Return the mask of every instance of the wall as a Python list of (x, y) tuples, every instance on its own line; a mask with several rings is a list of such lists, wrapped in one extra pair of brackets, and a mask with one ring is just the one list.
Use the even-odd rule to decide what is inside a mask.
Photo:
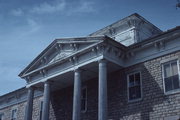
[[(171, 54), (138, 64), (116, 72), (108, 75), (108, 119), (113, 120), (131, 120), (138, 119), (147, 120), (151, 119), (152, 120), (171, 119), (172, 115), (175, 118), (180, 115), (180, 93), (169, 95), (164, 95), (162, 75), (161, 68), (161, 61), (167, 59), (171, 58), (174, 56), (180, 56), (180, 52), (176, 52)], [(70, 87), (65, 89), (57, 91), (53, 93), (52, 101), (53, 105), (54, 116), (50, 119), (54, 119), (53, 117), (63, 120), (71, 120), (72, 116), (72, 97), (73, 89), (74, 88)], [(98, 79), (93, 79), (82, 84), (87, 87), (88, 95), (87, 105), (88, 105), (86, 113), (81, 113), (82, 120), (97, 120), (98, 110), (98, 94), (97, 90), (98, 84)], [(127, 97), (127, 87), (126, 75), (135, 71), (141, 71), (142, 79), (142, 86), (143, 96), (142, 100), (135, 102), (128, 102)]]
[[(1, 108), (0, 111), (0, 113), (3, 113), (4, 115), (4, 119), (2, 120), (11, 120), (12, 112), (13, 109), (17, 109), (17, 120), (24, 120), (26, 107), (27, 102), (25, 101), (9, 106), (5, 107), (6, 108)], [(33, 120), (39, 120), (39, 111), (40, 107), (39, 104), (42, 98), (43, 97), (35, 97), (33, 103), (34, 101), (33, 108)]]

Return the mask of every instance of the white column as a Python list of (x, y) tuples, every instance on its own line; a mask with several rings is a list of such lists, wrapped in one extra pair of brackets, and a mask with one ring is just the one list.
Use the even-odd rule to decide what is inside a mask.
[(50, 84), (47, 80), (44, 84), (44, 89), (43, 102), (42, 118), (42, 120), (49, 120), (49, 111), (50, 97)]
[(81, 108), (81, 71), (79, 70), (75, 70), (74, 75), (74, 87), (73, 102), (73, 115), (72, 118), (73, 116), (72, 120), (80, 120)]
[(26, 109), (25, 120), (32, 120), (32, 116), (33, 106), (33, 101), (34, 91), (33, 87), (29, 87), (28, 90), (27, 103)]
[(104, 60), (100, 60), (99, 63), (99, 80), (98, 95), (98, 120), (107, 120), (107, 62)]

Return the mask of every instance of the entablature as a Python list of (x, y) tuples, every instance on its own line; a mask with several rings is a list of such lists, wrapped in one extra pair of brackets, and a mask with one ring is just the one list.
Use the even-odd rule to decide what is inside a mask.
[[(57, 41), (57, 42), (54, 46), (54, 48), (50, 48), (50, 51), (46, 50), (52, 55), (51, 59), (47, 62), (44, 62), (43, 66), (30, 66), (28, 70), (21, 75), (22, 78), (26, 79), (28, 84), (32, 84), (45, 81), (54, 77), (73, 71), (78, 68), (80, 68), (84, 66), (89, 65), (102, 59), (105, 59), (117, 65), (121, 68), (130, 66), (158, 57), (174, 52), (180, 50), (180, 29), (176, 27), (176, 29), (169, 31), (162, 34), (154, 37), (131, 46), (127, 47), (119, 43), (111, 38), (106, 36), (96, 37), (96, 40), (93, 39), (93, 37), (88, 37), (89, 40), (84, 39), (84, 41), (77, 39), (72, 38), (71, 40), (67, 39), (67, 41), (62, 39)], [(41, 58), (47, 59), (45, 52), (39, 59), (33, 63), (38, 62), (42, 60)], [(57, 51), (51, 51), (51, 50), (55, 49)], [(72, 51), (71, 54), (67, 52)], [(33, 68), (35, 69), (30, 69)]]
[(124, 68), (125, 67), (126, 67), (143, 62), (149, 60), (159, 57), (163, 56), (164, 55), (172, 53), (180, 50), (180, 27), (178, 27), (166, 32), (165, 32), (162, 34), (149, 39), (142, 42), (128, 47), (126, 53), (126, 60)]

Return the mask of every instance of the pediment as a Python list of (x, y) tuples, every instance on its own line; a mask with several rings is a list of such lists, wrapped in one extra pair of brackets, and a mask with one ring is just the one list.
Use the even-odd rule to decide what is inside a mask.
[(83, 38), (73, 38), (57, 39), (55, 40), (43, 51), (22, 71), (22, 72), (18, 75), (22, 77), (23, 76), (26, 74), (30, 73), (35, 70), (41, 69), (45, 67), (53, 64), (69, 57), (72, 55), (82, 51), (88, 47), (92, 46), (99, 43), (100, 42), (102, 42), (102, 37), (85, 37)]

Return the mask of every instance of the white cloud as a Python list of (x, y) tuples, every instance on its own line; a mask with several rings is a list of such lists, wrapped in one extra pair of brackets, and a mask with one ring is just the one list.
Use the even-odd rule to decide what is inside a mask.
[(95, 4), (94, 2), (85, 0), (78, 0), (75, 2), (68, 2), (64, 0), (57, 0), (50, 3), (46, 2), (44, 2), (38, 5), (33, 6), (29, 8), (21, 8), (15, 9), (11, 11), (11, 14), (15, 16), (29, 15), (38, 14), (48, 14), (58, 12), (65, 15), (70, 15), (80, 13), (89, 13), (96, 12), (96, 10), (94, 6)]
[(64, 0), (60, 0), (62, 1), (57, 1), (51, 4), (46, 2), (43, 3), (38, 6), (34, 6), (30, 11), (32, 13), (42, 14), (47, 13), (52, 13), (62, 11), (65, 9), (66, 3)]

